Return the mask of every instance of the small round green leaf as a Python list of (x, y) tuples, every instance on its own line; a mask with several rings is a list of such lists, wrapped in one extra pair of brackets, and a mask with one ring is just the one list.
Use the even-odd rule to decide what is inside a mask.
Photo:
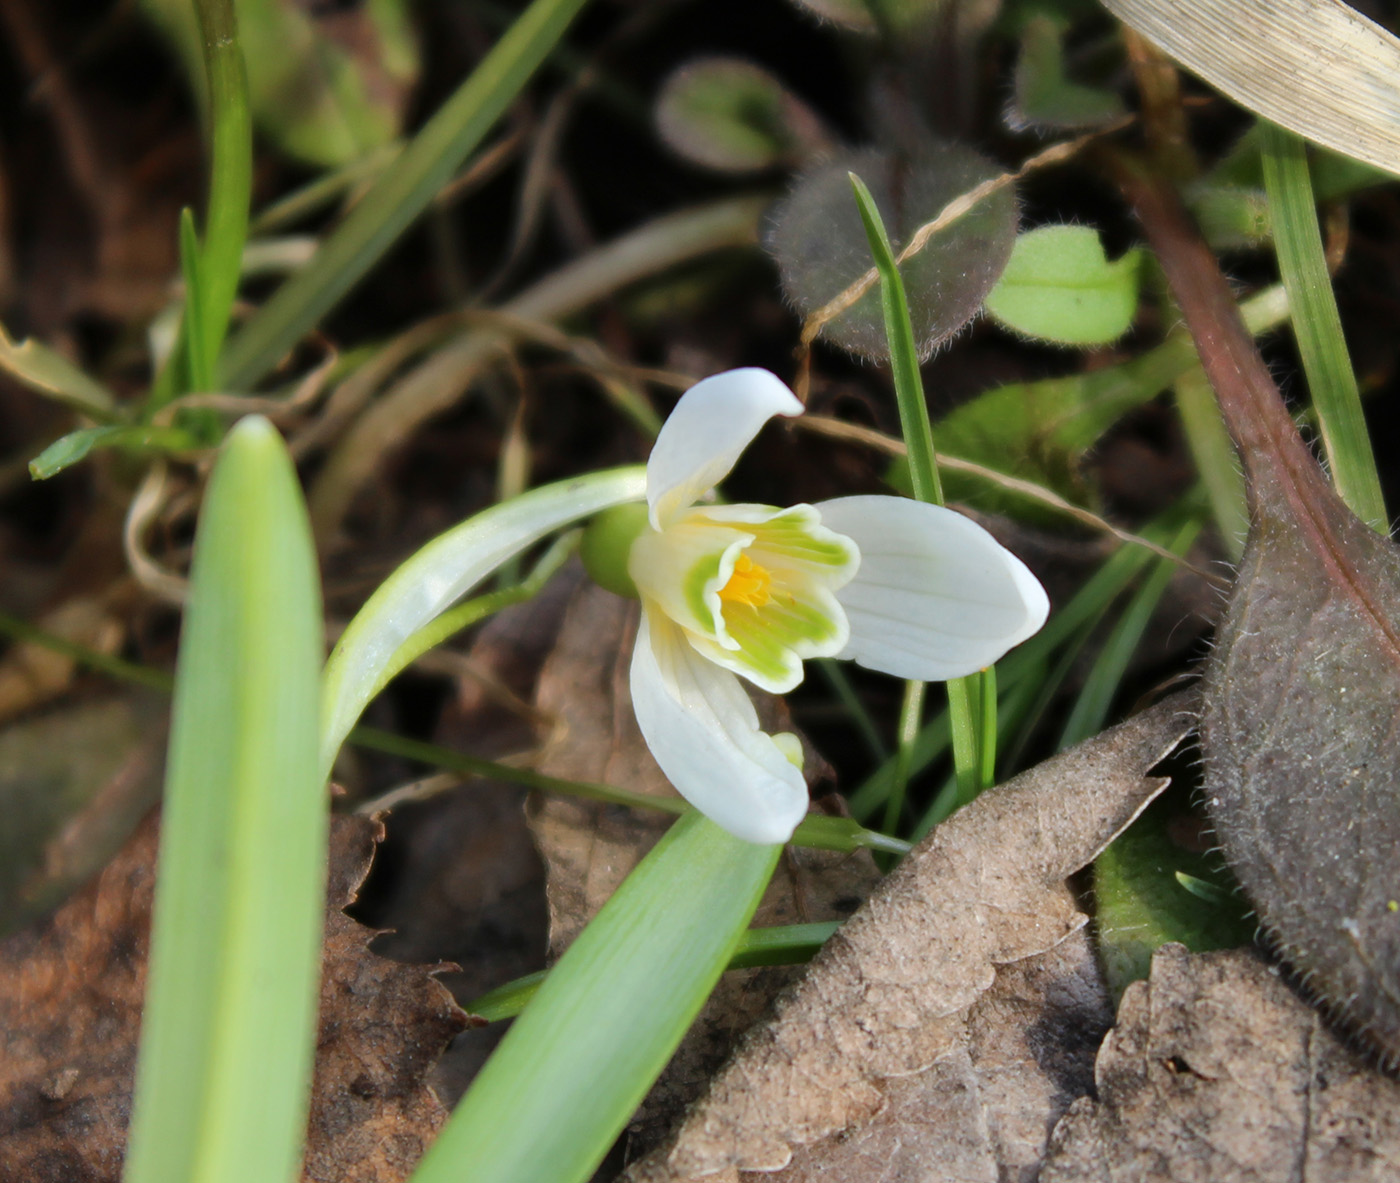
[(927, 24), (949, 0), (794, 0), (797, 4), (822, 18), (854, 32), (875, 33), (884, 30), (896, 33)]
[(675, 71), (663, 86), (656, 106), (656, 123), (662, 139), (680, 155), (699, 165), (730, 172), (751, 172), (800, 161), (827, 140), (820, 119), (775, 76), (752, 62), (728, 58), (709, 58), (692, 62)]
[(1026, 335), (1068, 345), (1098, 345), (1113, 342), (1130, 327), (1137, 306), (1139, 254), (1135, 249), (1114, 262), (1107, 261), (1097, 231), (1090, 227), (1061, 225), (1038, 228), (1018, 237), (1004, 272), (986, 298), (986, 310), (1006, 327)]

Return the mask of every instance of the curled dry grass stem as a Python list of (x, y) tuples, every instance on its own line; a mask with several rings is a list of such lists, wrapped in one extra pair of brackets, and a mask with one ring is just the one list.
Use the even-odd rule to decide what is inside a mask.
[[(1107, 533), (1123, 543), (1139, 546), (1190, 571), (1218, 587), (1229, 587), (1229, 580), (1193, 564), (1181, 555), (1146, 538), (1120, 528), (1091, 511), (1075, 505), (1052, 491), (1032, 482), (1016, 478), (967, 460), (937, 453), (939, 468), (968, 474), (987, 481), (1009, 492), (1035, 501), (1086, 525), (1097, 532)], [(850, 442), (862, 444), (891, 456), (902, 457), (907, 454), (906, 445), (901, 441), (870, 428), (824, 416), (808, 414), (794, 421), (796, 427)]]
[[(763, 193), (739, 196), (662, 216), (566, 265), (507, 302), (499, 311), (531, 321), (548, 322), (571, 316), (624, 287), (692, 259), (724, 248), (752, 246), (757, 243), (759, 219), (771, 196)], [(308, 498), (317, 537), (327, 538), (336, 531), (354, 496), (378, 468), (382, 458), (406, 442), (424, 422), (455, 405), (502, 345), (500, 330), (468, 328), (395, 381), (354, 423), (329, 457)]]
[[(920, 226), (896, 256), (896, 262), (902, 264), (925, 249), (932, 237), (967, 214), (982, 200), (1036, 171), (1067, 161), (1094, 142), (1130, 126), (1137, 116), (1128, 115), (1075, 138), (1054, 144), (1031, 156), (1017, 169), (991, 178), (953, 199), (931, 220)], [(798, 376), (793, 389), (805, 403), (809, 386), (809, 362), (811, 345), (824, 326), (850, 308), (878, 283), (879, 275), (873, 265), (853, 283), (807, 317), (800, 332)]]

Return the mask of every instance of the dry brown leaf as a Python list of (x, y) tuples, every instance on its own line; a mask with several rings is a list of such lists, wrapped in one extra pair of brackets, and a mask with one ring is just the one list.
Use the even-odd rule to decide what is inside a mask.
[[(98, 877), (47, 920), (0, 942), (0, 1179), (40, 1183), (118, 1183), (136, 1059), (136, 1040), (145, 979), (158, 826), (152, 816)], [(367, 869), (381, 828), (366, 818), (341, 818), (334, 821), (318, 1047), (304, 1179), (387, 1183), (405, 1178), (445, 1117), (445, 1110), (422, 1080), (443, 1043), (463, 1025), (463, 1016), (424, 967), (407, 967), (368, 953), (369, 931), (343, 915)]]
[(18, 721), (0, 732), (0, 880), (0, 934), (16, 930), (59, 903), (105, 865), (159, 798), (169, 696), (136, 690), (82, 702)]
[[(607, 783), (671, 798), (675, 793), (654, 762), (635, 724), (628, 687), (628, 668), (636, 620), (636, 606), (585, 581), (577, 587), (538, 685), (537, 707), (556, 720), (556, 732), (541, 761), (540, 770), (555, 777)], [(547, 869), (552, 953), (561, 953), (671, 823), (672, 816), (553, 796), (535, 803), (530, 816)], [(640, 1154), (656, 1143), (727, 1055), (737, 1035), (755, 1022), (795, 972), (786, 966), (726, 974), (629, 1128), (631, 1150)], [(755, 916), (754, 925), (780, 925), (846, 918), (880, 877), (868, 854), (846, 855), (793, 848), (788, 853)], [(778, 699), (759, 699), (760, 713), (770, 730), (792, 730), (791, 722), (766, 713), (783, 709)], [(828, 775), (824, 764), (808, 750), (808, 781)]]
[(955, 1041), (926, 1071), (882, 1082), (886, 1105), (873, 1120), (841, 1136), (797, 1148), (787, 1169), (768, 1177), (779, 1183), (895, 1183), (902, 1180), (956, 1180), (960, 1183), (1031, 1183), (1037, 1176), (1052, 1128), (1071, 1103), (1091, 1089), (1097, 1041), (1112, 1022), (1112, 1010), (1087, 930), (1082, 929), (1048, 952), (1000, 969), (991, 988), (975, 1003)]
[(1105, 1041), (1097, 1062), (1098, 1101), (1081, 1098), (1058, 1125), (1041, 1178), (1042, 1183), (1358, 1183), (1400, 1179), (1400, 1083), (1377, 1072), (1324, 1026), (1318, 1014), (1297, 998), (1274, 969), (1250, 949), (1191, 955), (1180, 945), (1166, 945), (1155, 954), (1150, 980), (1130, 985), (1120, 1008), (1118, 1025)]
[[(373, 943), (375, 951), (405, 962), (451, 961), (459, 967), (438, 977), (463, 1004), (504, 983), (546, 968), (547, 936), (544, 872), (525, 818), (526, 791), (515, 785), (474, 777), (470, 782), (394, 809), (388, 818), (382, 877), (365, 893), (372, 903), (357, 910), (360, 920), (388, 931)], [(502, 759), (532, 748), (537, 741), (533, 708), (528, 708), (541, 667), (556, 635), (573, 582), (558, 578), (539, 595), (496, 614), (476, 632), (465, 652), (456, 654), (453, 692), (432, 735), (433, 742), (489, 759)], [(449, 1105), (456, 1102), (504, 1034), (504, 1023), (468, 1029), (457, 1038), (432, 1071), (432, 1086)]]
[(670, 1147), (638, 1165), (627, 1177), (636, 1183), (709, 1177), (735, 1179), (738, 1170), (777, 1171), (790, 1163), (794, 1149), (834, 1135), (845, 1138), (880, 1114), (889, 1102), (889, 1079), (924, 1072), (956, 1049), (969, 1008), (990, 988), (1001, 966), (1050, 950), (1086, 923), (1063, 884), (1066, 877), (1086, 864), (1135, 818), (1167, 782), (1144, 775), (1188, 733), (1194, 721), (1195, 698), (1180, 695), (986, 793), (935, 830), (875, 892), (856, 916), (826, 945), (795, 990), (779, 1000), (773, 1020), (753, 1031), (686, 1120)]

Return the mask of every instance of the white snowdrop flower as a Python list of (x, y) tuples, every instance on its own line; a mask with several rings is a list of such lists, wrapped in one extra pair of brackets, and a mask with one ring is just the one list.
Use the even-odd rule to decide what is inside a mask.
[(796, 736), (765, 734), (740, 677), (772, 693), (785, 693), (800, 683), (806, 658), (838, 656), (899, 677), (931, 681), (961, 677), (986, 667), (1041, 628), (1050, 607), (1044, 590), (1023, 564), (979, 526), (954, 511), (894, 496), (856, 496), (784, 509), (755, 505), (700, 505), (700, 501), (726, 474), (769, 417), (800, 415), (803, 405), (775, 375), (746, 367), (700, 381), (681, 398), (659, 435), (647, 466), (648, 521), (632, 544), (626, 568), (641, 600), (642, 616), (630, 673), (632, 698), (639, 728), (665, 775), (693, 805), (736, 836), (757, 843), (785, 842), (806, 812), (808, 798)]

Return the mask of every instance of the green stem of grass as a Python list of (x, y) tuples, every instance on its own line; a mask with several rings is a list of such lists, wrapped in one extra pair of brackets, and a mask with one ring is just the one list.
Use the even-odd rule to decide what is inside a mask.
[(343, 223), (328, 237), (308, 266), (290, 278), (230, 342), (219, 371), (227, 389), (251, 389), (365, 274), (424, 209), (475, 148), (553, 48), (586, 0), (535, 0), (459, 88), (403, 150), (392, 166), (382, 173)]
[[(864, 183), (855, 174), (849, 174), (880, 281), (881, 300), (902, 432), (907, 450), (914, 499), (942, 506), (944, 501), (906, 294), (893, 249), (876, 204)], [(984, 769), (996, 760), (994, 750), (989, 761), (982, 755), (982, 732), (976, 721), (976, 708), (983, 698), (980, 673), (947, 682), (955, 770), (963, 804), (991, 783), (984, 780)]]
[(1387, 532), (1388, 520), (1354, 371), (1351, 364), (1328, 271), (1317, 218), (1304, 141), (1295, 134), (1269, 122), (1261, 121), (1262, 162), (1281, 277), (1288, 293), (1292, 322), (1313, 402), (1318, 425), (1336, 489), (1348, 506), (1375, 530)]

